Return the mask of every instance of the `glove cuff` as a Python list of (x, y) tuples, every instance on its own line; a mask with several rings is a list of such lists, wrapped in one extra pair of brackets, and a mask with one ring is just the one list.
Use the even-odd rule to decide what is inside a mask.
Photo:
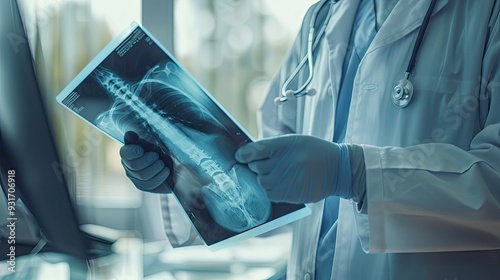
[(352, 196), (352, 183), (351, 168), (349, 152), (349, 146), (344, 143), (338, 143), (339, 148), (338, 163), (337, 182), (335, 191), (335, 195), (349, 200)]

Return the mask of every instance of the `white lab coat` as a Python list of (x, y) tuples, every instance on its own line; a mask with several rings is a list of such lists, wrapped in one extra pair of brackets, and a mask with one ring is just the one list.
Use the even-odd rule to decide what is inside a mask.
[[(366, 169), (367, 194), (361, 210), (353, 202), (341, 200), (337, 238), (333, 268), (331, 279), (349, 280), (402, 279), (500, 279), (500, 5), (500, 0), (439, 0), (436, 6), (423, 42), (411, 80), (415, 88), (415, 94), (409, 106), (403, 109), (396, 108), (391, 101), (391, 89), (404, 75), (421, 23), (431, 0), (400, 0), (374, 39), (361, 63), (355, 79), (345, 142), (362, 144)], [(270, 90), (258, 113), (262, 138), (285, 133), (308, 134), (331, 140), (333, 135), (335, 108), (346, 47), (359, 0), (349, 0), (336, 3), (325, 36), (315, 54), (315, 75), (310, 87), (316, 89), (316, 95), (289, 101), (281, 106), (274, 105), (273, 100), (279, 94), (281, 85), (305, 54), (305, 42), (298, 39), (272, 83)], [(315, 256), (324, 203), (311, 204), (313, 214), (295, 223), (293, 247), (288, 270), (288, 279), (314, 279)], [(309, 28), (309, 10), (298, 38), (304, 38)], [(301, 71), (300, 84), (307, 78), (307, 71)]]

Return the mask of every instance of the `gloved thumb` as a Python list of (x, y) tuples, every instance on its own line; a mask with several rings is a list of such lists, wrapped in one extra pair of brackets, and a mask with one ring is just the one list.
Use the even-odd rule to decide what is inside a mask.
[(133, 131), (126, 131), (124, 135), (124, 143), (127, 145), (132, 145), (132, 144), (141, 146), (145, 151), (152, 151), (157, 152), (160, 156), (161, 159), (165, 161), (169, 167), (171, 160), (170, 158), (163, 157), (161, 156), (165, 153), (161, 149), (161, 148), (139, 137), (138, 134)]
[(127, 131), (124, 136), (124, 142), (126, 145), (133, 144), (139, 144), (139, 137), (136, 132), (131, 131)]
[(241, 147), (237, 150), (235, 154), (235, 158), (238, 162), (243, 163), (248, 163), (253, 161), (265, 159), (271, 157), (273, 153), (276, 149), (280, 147), (281, 139), (278, 137), (274, 138), (269, 138), (247, 144)]

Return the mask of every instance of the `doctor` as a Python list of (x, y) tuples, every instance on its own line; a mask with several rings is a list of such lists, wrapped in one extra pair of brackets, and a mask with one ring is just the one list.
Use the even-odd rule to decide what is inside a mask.
[[(320, 1), (306, 14), (302, 28), (290, 52), (276, 76), (258, 114), (263, 139), (240, 148), (235, 156), (238, 161), (249, 165), (272, 200), (296, 203), (302, 202), (311, 203), (312, 215), (295, 223), (293, 245), (286, 279), (500, 279), (500, 0), (473, 1), (467, 0), (342, 0), (335, 3)], [(168, 175), (168, 170), (147, 168), (133, 171), (128, 164), (144, 156), (140, 153), (129, 156), (131, 150), (137, 150), (137, 145), (124, 145), (121, 151), (124, 167), (139, 188), (151, 190)], [(310, 49), (314, 68), (309, 71), (307, 62), (295, 76), (292, 74)], [(314, 47), (307, 46), (311, 24), (315, 28), (313, 37), (320, 38)], [(305, 84), (306, 88), (295, 97), (291, 94)], [(154, 178), (139, 182), (136, 178)], [(153, 165), (157, 158), (144, 165)]]

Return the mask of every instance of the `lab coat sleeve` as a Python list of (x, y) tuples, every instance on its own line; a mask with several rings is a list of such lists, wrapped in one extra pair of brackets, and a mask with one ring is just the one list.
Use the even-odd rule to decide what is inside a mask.
[(482, 68), (482, 77), (484, 83), (479, 96), (486, 96), (479, 105), (481, 129), (472, 140), (468, 151), (451, 144), (443, 143), (429, 143), (406, 147), (387, 147), (363, 146), (366, 169), (367, 195), (367, 214), (359, 213), (354, 208), (358, 229), (358, 234), (364, 250), (371, 253), (406, 252), (439, 252), (500, 249), (500, 31), (499, 8), (498, 2), (492, 17), (490, 36), (486, 46)]
[(296, 63), (297, 59), (295, 54), (297, 50), (299, 42), (296, 41), (276, 75), (274, 76), (267, 94), (260, 106), (257, 112), (257, 122), (259, 129), (259, 138), (265, 138), (290, 133), (296, 133), (296, 115), (293, 111), (296, 106), (296, 100), (290, 100), (283, 104), (278, 106), (274, 103), (274, 99), (280, 95), (281, 86), (286, 77), (287, 73), (290, 73), (287, 68), (292, 64)]
[(166, 235), (173, 248), (194, 245), (201, 245), (203, 242), (196, 232), (190, 221), (186, 216), (185, 212), (173, 196), (173, 194), (160, 194), (163, 227)]

